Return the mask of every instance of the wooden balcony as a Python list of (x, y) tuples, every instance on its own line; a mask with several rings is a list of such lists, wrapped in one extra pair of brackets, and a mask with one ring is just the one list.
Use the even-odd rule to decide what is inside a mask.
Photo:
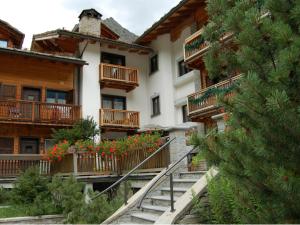
[[(210, 43), (206, 41), (204, 41), (203, 36), (203, 29), (201, 29), (186, 39), (184, 45), (183, 50), (184, 48), (184, 59), (185, 61), (189, 66), (193, 68), (193, 67), (198, 68), (198, 64), (202, 61), (198, 59), (201, 59), (208, 50), (210, 47)], [(224, 43), (231, 39), (233, 35), (233, 33), (226, 33), (220, 38), (220, 42)]]
[[(193, 121), (197, 121), (201, 122), (204, 119), (213, 115), (217, 113), (219, 108), (217, 104), (217, 97), (214, 95), (210, 96), (206, 99), (202, 101), (198, 102), (194, 102), (200, 98), (211, 88), (226, 88), (232, 85), (232, 83), (239, 79), (241, 76), (241, 74), (230, 79), (221, 82), (217, 84), (204, 89), (198, 92), (188, 96), (188, 112), (189, 116), (192, 120)], [(225, 96), (228, 97), (232, 97), (234, 93), (230, 92)]]
[(100, 126), (103, 128), (107, 128), (125, 130), (135, 130), (139, 128), (140, 126), (140, 116), (139, 112), (123, 110), (105, 109), (100, 109)]
[(128, 92), (134, 89), (139, 86), (138, 75), (138, 69), (121, 66), (117, 65), (107, 64), (101, 63), (100, 66), (100, 82), (101, 88), (112, 88), (125, 90)]
[(18, 100), (0, 100), (0, 123), (9, 123), (32, 124), (49, 125), (64, 126), (68, 126), (72, 125), (81, 118), (81, 107), (73, 105), (59, 104), (45, 103), (28, 101)]

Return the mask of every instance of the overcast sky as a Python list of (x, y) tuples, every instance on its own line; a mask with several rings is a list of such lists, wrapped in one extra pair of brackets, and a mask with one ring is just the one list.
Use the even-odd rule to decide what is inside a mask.
[(83, 9), (90, 8), (94, 8), (103, 14), (103, 18), (113, 17), (123, 26), (138, 35), (142, 33), (172, 8), (180, 2), (180, 0), (8, 0), (4, 1), (2, 0), (0, 10), (0, 19), (7, 21), (9, 23), (21, 31), (26, 35), (23, 47), (30, 47), (32, 35), (35, 34), (51, 30), (64, 27), (67, 29), (72, 29), (75, 24), (78, 23), (78, 16)]

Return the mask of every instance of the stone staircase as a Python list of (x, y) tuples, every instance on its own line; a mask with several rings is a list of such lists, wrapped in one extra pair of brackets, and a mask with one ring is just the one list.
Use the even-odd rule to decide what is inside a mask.
[[(149, 194), (144, 200), (142, 204), (140, 209), (135, 207), (129, 211), (127, 215), (119, 220), (118, 223), (143, 224), (154, 224), (159, 218), (162, 214), (170, 210), (171, 203), (170, 190), (170, 186), (169, 179), (166, 179), (165, 181), (151, 192)], [(193, 186), (207, 171), (200, 171), (198, 172), (181, 172), (176, 175), (173, 180), (173, 183), (174, 203)]]

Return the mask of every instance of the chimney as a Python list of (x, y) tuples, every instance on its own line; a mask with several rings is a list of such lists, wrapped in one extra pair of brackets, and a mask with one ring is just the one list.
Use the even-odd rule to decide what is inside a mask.
[(95, 36), (100, 37), (101, 33), (101, 20), (102, 14), (101, 14), (94, 9), (85, 9), (87, 10), (83, 10), (79, 16), (79, 32), (81, 33)]

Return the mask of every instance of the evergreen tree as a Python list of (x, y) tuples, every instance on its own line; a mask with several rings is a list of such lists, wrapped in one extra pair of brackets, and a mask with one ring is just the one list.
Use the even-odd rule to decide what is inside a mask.
[[(216, 165), (220, 171), (230, 182), (234, 192), (236, 209), (242, 223), (300, 223), (300, 62), (300, 0), (209, 0), (207, 8), (210, 20), (205, 29), (204, 38), (211, 43), (211, 47), (204, 60), (211, 79), (222, 79), (230, 77), (238, 72), (244, 74), (234, 91), (234, 98), (226, 99), (219, 96), (220, 103), (229, 115), (228, 128), (224, 133), (210, 132), (206, 138), (196, 140), (196, 144), (202, 148), (206, 158), (211, 165)], [(232, 41), (223, 43), (218, 40), (225, 34), (233, 33)]]

